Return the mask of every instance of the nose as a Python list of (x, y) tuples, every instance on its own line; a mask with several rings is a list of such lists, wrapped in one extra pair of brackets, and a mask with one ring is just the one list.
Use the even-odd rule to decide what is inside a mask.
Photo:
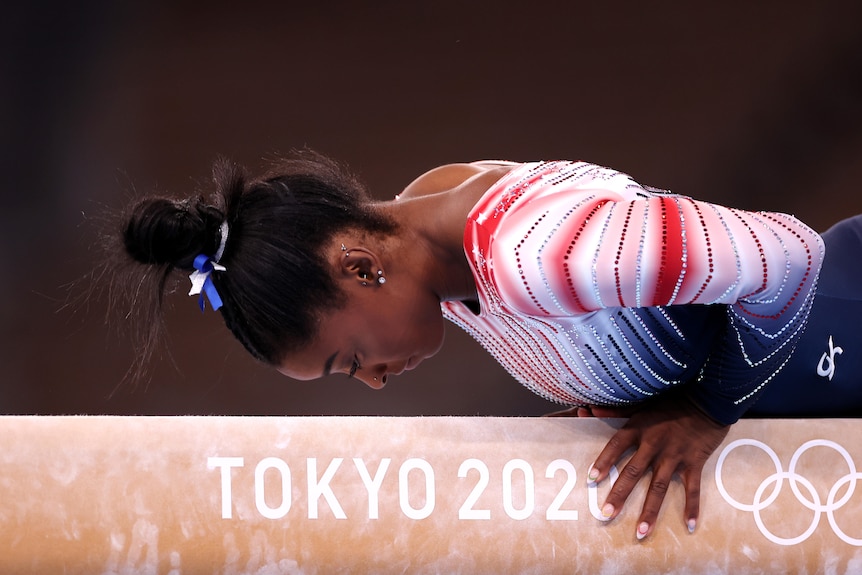
[(386, 385), (387, 377), (385, 366), (379, 366), (374, 368), (359, 370), (353, 376), (361, 381), (369, 387), (376, 390), (382, 389)]

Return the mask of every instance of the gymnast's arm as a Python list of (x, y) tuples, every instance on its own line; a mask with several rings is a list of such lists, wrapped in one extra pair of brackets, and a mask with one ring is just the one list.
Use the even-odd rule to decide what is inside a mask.
[[(693, 531), (699, 512), (699, 495), (702, 466), (727, 434), (727, 426), (736, 420), (791, 352), (811, 304), (816, 278), (823, 255), (822, 242), (818, 235), (791, 217), (778, 214), (742, 212), (677, 196), (645, 194), (636, 200), (597, 192), (592, 200), (581, 202), (568, 219), (569, 228), (556, 236), (567, 245), (552, 247), (553, 237), (544, 247), (545, 258), (566, 254), (566, 261), (555, 263), (572, 269), (549, 278), (549, 300), (523, 298), (515, 307), (540, 315), (537, 304), (554, 313), (579, 314), (607, 307), (700, 304), (726, 304), (728, 321), (721, 345), (705, 367), (699, 381), (647, 403), (609, 440), (590, 473), (590, 478), (601, 481), (627, 450), (636, 448), (607, 497), (603, 512), (609, 520), (616, 516), (639, 478), (652, 468), (652, 477), (638, 525), (638, 539), (651, 533), (673, 474), (681, 475), (686, 491), (685, 521)], [(536, 264), (548, 270), (555, 262), (537, 260)], [(533, 205), (530, 209), (545, 210), (549, 206)], [(509, 294), (507, 301), (517, 301), (517, 294)]]
[[(596, 262), (592, 277), (585, 273), (575, 278), (579, 304), (591, 310), (607, 306), (635, 307), (695, 304), (727, 305), (727, 321), (721, 339), (706, 363), (700, 377), (685, 391), (690, 399), (711, 418), (724, 425), (733, 423), (754, 403), (758, 393), (783, 366), (801, 334), (813, 300), (816, 280), (823, 257), (823, 245), (820, 236), (797, 220), (784, 214), (740, 211), (679, 196), (657, 196), (642, 200), (604, 204), (589, 225), (602, 226), (603, 234), (593, 235), (592, 245), (579, 246), (575, 252)], [(625, 238), (616, 242), (601, 238)]]
[[(612, 518), (646, 470), (652, 467), (652, 475), (637, 527), (638, 539), (651, 533), (673, 474), (681, 476), (686, 494), (684, 518), (690, 531), (694, 530), (699, 514), (701, 474), (704, 464), (726, 435), (728, 425), (734, 423), (789, 357), (805, 323), (824, 251), (821, 238), (791, 217), (775, 214), (752, 214), (678, 198), (662, 197), (661, 240), (657, 245), (660, 265), (648, 272), (653, 294), (639, 292), (647, 305), (707, 303), (728, 305), (728, 323), (718, 349), (711, 355), (698, 381), (685, 387), (682, 394), (672, 393), (632, 416), (624, 427), (617, 432), (596, 460), (599, 479), (631, 446), (637, 449), (608, 496), (605, 504)], [(631, 284), (621, 291), (624, 305), (636, 296)]]

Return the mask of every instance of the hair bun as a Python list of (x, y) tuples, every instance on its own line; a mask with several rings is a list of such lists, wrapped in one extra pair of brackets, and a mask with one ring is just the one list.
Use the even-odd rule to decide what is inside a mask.
[(135, 205), (127, 219), (123, 234), (123, 239), (126, 250), (132, 258), (142, 263), (157, 265), (167, 264), (183, 269), (191, 269), (194, 258), (201, 253), (214, 254), (219, 244), (219, 228), (224, 218), (223, 213), (217, 208), (204, 204), (203, 199), (180, 201), (163, 198), (148, 198)]

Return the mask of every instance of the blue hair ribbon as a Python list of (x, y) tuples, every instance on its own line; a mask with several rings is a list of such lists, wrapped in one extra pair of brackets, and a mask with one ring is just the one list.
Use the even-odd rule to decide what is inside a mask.
[(205, 309), (205, 299), (209, 300), (210, 304), (214, 311), (219, 309), (223, 304), (212, 280), (211, 275), (213, 271), (226, 271), (226, 267), (214, 262), (208, 255), (200, 254), (195, 259), (193, 263), (195, 270), (189, 275), (192, 285), (189, 295), (200, 295), (198, 302), (202, 313)]

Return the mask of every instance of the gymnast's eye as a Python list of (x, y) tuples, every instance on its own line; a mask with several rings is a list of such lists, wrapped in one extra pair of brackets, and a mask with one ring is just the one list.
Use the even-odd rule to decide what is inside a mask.
[(359, 364), (358, 360), (355, 356), (354, 359), (352, 363), (351, 368), (348, 374), (350, 378), (354, 377), (357, 370), (361, 369), (361, 365)]

